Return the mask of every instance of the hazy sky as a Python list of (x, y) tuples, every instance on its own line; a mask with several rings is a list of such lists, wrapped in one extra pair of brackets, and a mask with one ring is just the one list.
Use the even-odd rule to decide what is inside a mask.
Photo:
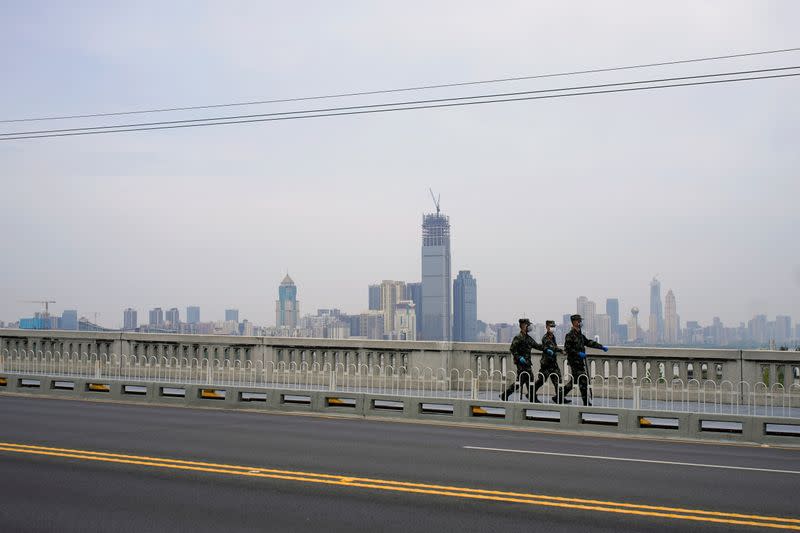
[[(759, 312), (800, 316), (800, 97), (800, 77), (759, 82), (352, 117), (0, 143), (0, 320), (11, 321), (39, 309), (20, 300), (54, 298), (56, 313), (71, 307), (107, 326), (120, 326), (124, 307), (138, 308), (141, 323), (150, 307), (199, 306), (204, 320), (220, 320), (227, 306), (256, 323), (274, 325), (277, 287), (287, 269), (298, 285), (302, 313), (335, 306), (352, 313), (367, 308), (367, 285), (382, 279), (419, 280), (421, 216), (434, 208), (427, 187), (441, 194), (442, 210), (452, 218), (453, 274), (470, 269), (478, 280), (480, 320), (513, 321), (524, 312), (539, 322), (574, 311), (579, 294), (596, 301), (601, 312), (607, 297), (620, 297), (623, 317), (634, 304), (647, 314), (650, 278), (655, 275), (676, 294), (680, 319), (708, 323), (715, 314), (731, 326)], [(279, 98), (555, 72), (800, 46), (800, 2), (713, 2), (303, 2), (3, 2), (0, 6), (0, 119)], [(125, 118), (121, 120), (185, 118), (564, 86), (800, 64), (800, 52), (748, 59), (405, 94)], [(1, 132), (90, 124), (89, 122), (0, 124)]]

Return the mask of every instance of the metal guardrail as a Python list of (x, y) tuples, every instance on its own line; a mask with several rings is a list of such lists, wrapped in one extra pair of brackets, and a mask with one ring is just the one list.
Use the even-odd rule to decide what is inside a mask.
[[(515, 382), (520, 390), (508, 400), (513, 403), (530, 403), (521, 394), (528, 377), (512, 371), (404, 367), (388, 365), (268, 362), (233, 359), (206, 359), (86, 353), (78, 354), (4, 350), (0, 355), (0, 374), (33, 375), (218, 386), (245, 386), (257, 389), (280, 389), (302, 391), (332, 391), (377, 394), (395, 397), (414, 397), (434, 399), (462, 399), (494, 401)], [(777, 383), (769, 386), (762, 382), (669, 379), (661, 377), (608, 376), (579, 376), (576, 381), (587, 380), (591, 390), (593, 406), (620, 409), (644, 409), (667, 412), (708, 413), (800, 418), (800, 383), (786, 387)], [(552, 403), (557, 392), (548, 378), (539, 393), (544, 404)], [(576, 405), (582, 404), (576, 383), (568, 398)], [(567, 369), (560, 386), (570, 379)]]

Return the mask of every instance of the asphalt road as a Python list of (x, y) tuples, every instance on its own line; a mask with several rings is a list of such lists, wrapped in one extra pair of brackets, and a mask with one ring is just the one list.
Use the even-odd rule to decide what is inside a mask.
[(0, 532), (164, 531), (168, 532), (291, 531), (654, 531), (716, 531), (800, 528), (800, 450), (618, 438), (340, 418), (56, 400), (0, 395)]

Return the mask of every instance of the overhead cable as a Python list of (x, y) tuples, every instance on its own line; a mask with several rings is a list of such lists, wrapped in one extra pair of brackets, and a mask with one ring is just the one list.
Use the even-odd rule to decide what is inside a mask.
[(677, 60), (581, 70), (480, 80), (415, 86), (399, 88), (296, 97), (203, 105), (159, 108), (113, 112), (34, 117), (11, 119), (0, 119), (0, 123), (44, 121), (89, 118), (183, 111), (294, 102), (360, 96), (427, 90), (509, 82), (600, 73), (713, 61), (785, 53), (800, 51), (800, 47), (759, 51)]
[(143, 128), (153, 126), (162, 126), (180, 124), (197, 124), (222, 121), (241, 121), (246, 119), (313, 114), (404, 106), (418, 106), (426, 104), (437, 104), (441, 103), (494, 98), (506, 98), (527, 95), (556, 92), (575, 91), (632, 85), (638, 85), (720, 77), (728, 77), (800, 69), (800, 66), (763, 69), (655, 79), (588, 85), (503, 93), (497, 93), (458, 97), (406, 101), (364, 105), (289, 111), (258, 114), (238, 115), (166, 121), (59, 129), (35, 130), (0, 133), (0, 139), (49, 134), (73, 132), (102, 132), (102, 130), (116, 130), (120, 128)]

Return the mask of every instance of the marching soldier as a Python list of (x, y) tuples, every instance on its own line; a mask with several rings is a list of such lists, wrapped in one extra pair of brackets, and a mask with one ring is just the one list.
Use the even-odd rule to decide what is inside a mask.
[(527, 318), (521, 318), (519, 321), (520, 332), (512, 341), (510, 347), (510, 351), (517, 369), (518, 379), (505, 392), (500, 395), (500, 400), (507, 401), (519, 386), (520, 392), (523, 386), (527, 386), (527, 394), (530, 401), (532, 401), (534, 396), (531, 388), (531, 377), (533, 373), (532, 367), (531, 354), (531, 349), (542, 350), (542, 346), (538, 343), (528, 334), (531, 328), (531, 321)]
[(583, 334), (581, 330), (582, 318), (578, 313), (570, 317), (572, 324), (571, 330), (566, 334), (564, 349), (567, 355), (572, 377), (565, 387), (564, 394), (568, 394), (572, 389), (574, 380), (577, 379), (581, 395), (584, 405), (589, 406), (591, 405), (588, 395), (588, 376), (585, 363), (586, 355), (586, 347), (596, 348), (607, 352), (609, 349), (601, 344), (587, 338)]
[(537, 392), (547, 379), (550, 379), (557, 393), (552, 398), (553, 402), (560, 403), (571, 403), (571, 400), (565, 399), (563, 390), (560, 386), (560, 382), (562, 378), (560, 370), (557, 361), (556, 353), (563, 353), (562, 349), (558, 347), (555, 335), (552, 330), (555, 326), (555, 321), (551, 320), (546, 320), (546, 326), (547, 330), (542, 339), (542, 345), (543, 349), (540, 361), (540, 369), (534, 385), (534, 402), (540, 403)]

